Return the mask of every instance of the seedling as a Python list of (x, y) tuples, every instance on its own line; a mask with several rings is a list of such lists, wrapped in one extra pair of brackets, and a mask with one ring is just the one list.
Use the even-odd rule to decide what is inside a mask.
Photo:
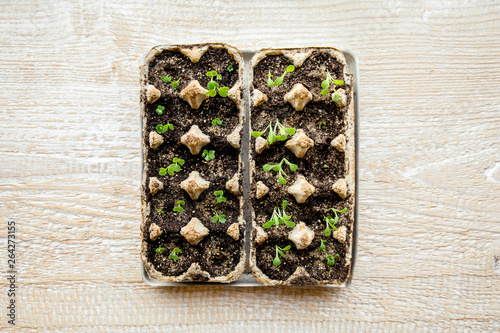
[(323, 240), (321, 239), (320, 247), (319, 247), (318, 251), (322, 251), (326, 249), (325, 242), (326, 244), (327, 240)]
[(167, 132), (169, 130), (173, 131), (174, 130), (174, 126), (168, 122), (167, 123), (166, 125), (162, 125), (160, 124), (156, 126), (156, 131), (160, 134)]
[(227, 70), (229, 71), (227, 72), (232, 72), (234, 70), (232, 65), (228, 66)]
[(327, 169), (325, 168), (328, 168), (328, 166), (329, 165), (325, 164), (324, 163), (323, 168)]
[(164, 108), (166, 107), (159, 105), (156, 110), (156, 111), (158, 115), (162, 115), (164, 110), (166, 109)]
[[(287, 128), (280, 123), (278, 119), (276, 119), (276, 123), (273, 129), (272, 122), (271, 120), (270, 124), (261, 132), (255, 131), (252, 132), (252, 136), (255, 137), (259, 137), (263, 135), (268, 129), (269, 131), (268, 136), (266, 140), (268, 141), (270, 145), (278, 140), (283, 141), (287, 139), (287, 135), (291, 135), (295, 134), (296, 130), (296, 129), (291, 127)], [(279, 135), (275, 135), (277, 128), (279, 131)]]
[(285, 207), (289, 204), (288, 203), (285, 199), (282, 203), (282, 208), (283, 208), (282, 212), (278, 207), (275, 207), (272, 215), (270, 220), (261, 226), (264, 228), (269, 228), (273, 226), (274, 225), (278, 226), (280, 223), (284, 223), (289, 227), (294, 227), (295, 223), (291, 221), (290, 220), (292, 216), (291, 215), (287, 215), (285, 211)]
[(223, 195), (223, 191), (221, 190), (217, 191), (215, 191), (214, 194), (216, 196), (217, 200), (216, 204), (220, 203), (228, 201), (227, 200)]
[(273, 265), (278, 266), (281, 264), (281, 259), (280, 261), (279, 255), (280, 255), (284, 258), (286, 258), (284, 251), (287, 251), (291, 249), (291, 246), (289, 245), (283, 248), (280, 248), (280, 247), (276, 245), (276, 256), (273, 261)]
[(179, 259), (178, 255), (177, 254), (177, 253), (181, 253), (182, 251), (178, 248), (174, 248), (172, 252), (169, 256), (169, 258), (175, 261)]
[(164, 211), (162, 209), (158, 209), (157, 207), (156, 211), (160, 214), (164, 214)]
[(202, 157), (204, 157), (206, 161), (211, 161), (209, 160), (215, 159), (215, 152), (216, 151), (212, 150), (209, 151), (205, 149), (202, 154)]
[(332, 88), (334, 92), (334, 100), (336, 103), (339, 99), (339, 95), (335, 88), (335, 85), (343, 85), (345, 81), (341, 80), (337, 80), (333, 79), (329, 72), (327, 70), (327, 76), (326, 80), (322, 81), (321, 86), (323, 88), (324, 88), (321, 92), (322, 95), (327, 95), (329, 91), (330, 85), (332, 83), (333, 83), (333, 87)]
[(167, 76), (160, 77), (161, 80), (166, 83), (170, 83), (170, 84), (174, 89), (178, 87), (179, 86), (179, 82), (181, 79), (180, 77), (177, 81), (172, 81), (172, 77), (171, 77), (167, 75)]
[(166, 249), (163, 247), (158, 247), (155, 251), (157, 252), (155, 253), (160, 253), (164, 251)]
[(173, 211), (181, 213), (185, 210), (180, 206), (184, 206), (185, 204), (185, 202), (181, 200), (178, 200), (176, 204), (176, 206), (174, 206)]
[(281, 162), (277, 164), (274, 165), (266, 164), (263, 166), (264, 171), (267, 172), (272, 170), (278, 172), (279, 178), (278, 176), (279, 183), (283, 185), (286, 184), (286, 179), (284, 178), (289, 176), (283, 171), (282, 167), (283, 163), (286, 163), (289, 167), (292, 172), (296, 171), (299, 167), (297, 165), (290, 162), (285, 158), (283, 158)]
[(211, 97), (215, 97), (217, 95), (217, 91), (221, 97), (227, 97), (228, 95), (227, 91), (230, 89), (227, 87), (219, 87), (219, 85), (214, 79), (215, 76), (218, 81), (222, 78), (220, 74), (219, 76), (216, 71), (208, 71), (206, 75), (210, 77), (212, 77), (207, 86), (208, 90), (208, 91), (205, 93)]
[(335, 263), (335, 259), (339, 258), (339, 254), (333, 255), (327, 255), (329, 254), (326, 255), (327, 263), (329, 266), (333, 266)]
[(318, 124), (318, 126), (321, 130), (321, 126), (325, 125), (326, 124), (322, 121), (321, 120)]
[(212, 126), (215, 127), (218, 125), (222, 125), (222, 121), (218, 118), (216, 118), (212, 120)]
[(212, 217), (212, 222), (215, 223), (217, 222), (224, 223), (226, 222), (226, 215), (219, 215), (217, 211), (213, 209), (215, 216)]
[(330, 216), (324, 216), (324, 219), (322, 220), (326, 221), (326, 227), (324, 232), (326, 237), (329, 237), (331, 234), (331, 230), (330, 228), (334, 229), (336, 231), (338, 230), (335, 226), (339, 219), (339, 217), (337, 213), (345, 213), (347, 209), (348, 208), (345, 208), (341, 210), (337, 210), (334, 208), (329, 208), (329, 210), (333, 210), (335, 215), (335, 219)]
[(269, 87), (277, 86), (281, 85), (286, 74), (294, 71), (295, 69), (296, 68), (292, 65), (289, 65), (286, 69), (284, 73), (274, 81), (272, 79), (273, 75), (271, 74), (271, 70), (269, 70), (268, 79), (267, 83)]
[(178, 87), (180, 83), (178, 82), (182, 79), (180, 77), (179, 79), (170, 83), (170, 84), (174, 89)]
[(174, 157), (173, 160), (173, 164), (170, 165), (166, 168), (160, 168), (160, 170), (159, 175), (164, 176), (165, 176), (167, 172), (170, 175), (174, 175), (175, 172), (179, 172), (181, 170), (181, 166), (184, 165), (185, 161), (181, 159)]

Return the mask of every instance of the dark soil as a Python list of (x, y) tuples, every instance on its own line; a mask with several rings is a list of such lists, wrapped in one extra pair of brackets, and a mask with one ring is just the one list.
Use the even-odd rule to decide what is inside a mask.
[[(224, 184), (238, 172), (240, 150), (232, 147), (226, 140), (226, 136), (232, 132), (238, 123), (239, 110), (231, 99), (217, 96), (204, 101), (198, 110), (191, 109), (190, 105), (179, 97), (180, 91), (188, 85), (191, 80), (198, 80), (204, 88), (210, 80), (206, 73), (215, 69), (223, 77), (218, 82), (221, 87), (226, 86), (230, 88), (238, 81), (238, 62), (224, 49), (210, 48), (195, 65), (186, 57), (179, 52), (164, 51), (150, 63), (148, 82), (161, 91), (161, 98), (153, 104), (146, 104), (145, 120), (146, 128), (143, 134), (145, 146), (145, 167), (147, 171), (146, 186), (150, 177), (156, 177), (164, 183), (164, 189), (152, 196), (148, 188), (143, 189), (143, 200), (151, 203), (151, 214), (147, 218), (144, 228), (143, 239), (148, 245), (147, 257), (157, 270), (167, 276), (178, 276), (185, 272), (193, 262), (198, 262), (203, 269), (210, 273), (211, 277), (223, 276), (232, 271), (239, 262), (244, 240), (244, 230), (240, 229), (240, 239), (236, 241), (226, 234), (227, 227), (238, 221), (240, 206), (240, 198), (227, 191)], [(190, 130), (192, 125), (198, 125), (201, 131), (210, 136), (211, 143), (206, 145), (198, 155), (192, 155), (187, 147), (180, 143), (180, 137)], [(198, 218), (211, 231), (197, 246), (191, 246), (179, 232), (193, 217)], [(179, 187), (180, 183), (187, 178), (191, 171), (198, 171), (201, 177), (210, 182), (210, 188), (202, 193), (198, 200), (192, 200), (186, 192)], [(173, 124), (174, 130), (163, 133), (164, 143), (156, 149), (149, 148), (149, 134), (159, 124), (165, 125), (168, 121)], [(159, 176), (159, 170), (171, 164), (174, 157), (182, 158), (185, 162), (180, 172), (171, 175)], [(149, 227), (154, 222), (163, 229), (163, 234), (155, 241), (149, 240)], [(213, 209), (226, 216), (226, 223), (212, 223)], [(160, 77), (169, 75), (174, 80), (181, 78), (179, 87), (174, 88), (168, 83), (164, 83)], [(217, 205), (213, 191), (223, 190), (227, 201)], [(215, 159), (207, 162), (201, 155), (204, 149), (215, 151)], [(186, 203), (182, 213), (172, 212), (177, 200), (182, 200)], [(169, 255), (175, 247), (182, 250), (177, 261), (169, 259)], [(213, 127), (211, 123), (214, 118), (220, 118), (222, 125)], [(158, 115), (156, 110), (159, 105), (166, 107), (162, 115)], [(163, 246), (166, 250), (159, 254), (154, 250)], [(229, 65), (233, 65), (233, 71), (227, 71)], [(158, 213), (160, 208), (165, 214)], [(144, 91), (141, 98), (145, 99)]]
[[(287, 200), (289, 204), (286, 208), (287, 214), (292, 216), (292, 221), (306, 223), (315, 233), (314, 241), (305, 249), (299, 251), (288, 238), (288, 234), (292, 229), (283, 224), (265, 230), (269, 235), (268, 240), (256, 248), (256, 265), (271, 279), (284, 281), (290, 277), (299, 266), (303, 266), (311, 277), (319, 281), (341, 283), (348, 278), (350, 267), (345, 265), (345, 258), (349, 245), (348, 240), (343, 244), (331, 236), (327, 238), (324, 234), (325, 227), (324, 216), (335, 216), (328, 208), (349, 208), (345, 214), (341, 214), (337, 227), (346, 225), (348, 238), (352, 231), (354, 215), (354, 198), (348, 196), (344, 201), (332, 189), (332, 185), (346, 174), (344, 153), (339, 152), (330, 145), (331, 140), (341, 133), (345, 135), (346, 126), (344, 116), (347, 107), (338, 108), (331, 98), (331, 94), (321, 95), (321, 83), (326, 77), (327, 69), (334, 79), (343, 79), (342, 65), (327, 53), (314, 52), (302, 65), (286, 75), (282, 85), (270, 88), (267, 85), (267, 74), (271, 71), (275, 78), (281, 75), (292, 62), (282, 55), (269, 56), (260, 61), (253, 69), (254, 76), (249, 90), (258, 89), (268, 96), (268, 101), (260, 106), (251, 108), (251, 131), (263, 131), (271, 120), (274, 124), (277, 118), (285, 126), (304, 130), (307, 136), (314, 140), (315, 144), (302, 159), (297, 158), (285, 145), (286, 141), (279, 141), (274, 143), (260, 154), (255, 153), (255, 137), (251, 139), (250, 151), (255, 167), (250, 197), (256, 220), (256, 224), (260, 226), (269, 220), (275, 207), (281, 208), (282, 201)], [(284, 99), (284, 95), (299, 81), (313, 94), (313, 100), (308, 103), (303, 111), (297, 111)], [(304, 204), (297, 204), (295, 198), (286, 192), (287, 187), (293, 184), (299, 174), (304, 176), (317, 190)], [(264, 172), (262, 168), (264, 164), (277, 164), (284, 158), (298, 166), (298, 170), (292, 173), (286, 165), (283, 170), (289, 177), (286, 185), (279, 184), (277, 171)], [(292, 244), (292, 249), (286, 252), (286, 258), (281, 258), (281, 266), (273, 266), (273, 260), (276, 254), (275, 244), (282, 248)], [(261, 180), (270, 190), (268, 194), (258, 201), (255, 197), (255, 184)], [(327, 266), (326, 254), (340, 255), (334, 266)], [(321, 239), (327, 240), (325, 251), (318, 251)], [(343, 88), (350, 97), (351, 86), (346, 84), (337, 88)], [(348, 96), (347, 105), (351, 103)]]

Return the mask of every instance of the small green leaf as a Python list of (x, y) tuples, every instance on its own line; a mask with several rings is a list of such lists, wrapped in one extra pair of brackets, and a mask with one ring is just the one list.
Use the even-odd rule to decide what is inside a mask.
[(225, 197), (221, 196), (217, 198), (217, 203), (226, 202), (227, 200)]
[(226, 215), (220, 215), (219, 218), (219, 222), (221, 223), (225, 223), (226, 221)]
[(169, 258), (175, 261), (179, 258), (178, 257), (177, 255), (172, 253), (172, 254), (169, 255)]
[(160, 134), (164, 133), (167, 130), (165, 130), (163, 125), (160, 124), (156, 126), (156, 131)]
[(282, 202), (282, 206), (284, 210), (288, 204), (288, 202), (289, 201), (285, 200)]
[(267, 229), (268, 228), (273, 227), (271, 226), (275, 225), (275, 221), (274, 220), (270, 220), (272, 221), (269, 221), (262, 225), (262, 227)]
[(275, 266), (279, 266), (281, 263), (281, 261), (277, 255), (276, 257), (273, 261), (273, 265)]
[(182, 159), (177, 159), (178, 164), (181, 165), (181, 166), (185, 164), (185, 161)]
[(263, 166), (263, 170), (267, 172), (271, 170), (272, 168), (273, 170), (273, 166), (268, 164), (266, 164)]
[(221, 190), (217, 191), (216, 192), (215, 190), (214, 195), (217, 196), (223, 195), (223, 191)]
[(289, 65), (286, 69), (287, 72), (293, 72), (295, 69), (296, 68), (292, 65)]
[(167, 128), (173, 131), (174, 129), (174, 128), (173, 124), (167, 124)]
[(285, 77), (281, 76), (279, 77), (275, 80), (274, 85), (278, 86), (282, 84), (284, 78)]
[(215, 97), (217, 94), (218, 93), (214, 90), (210, 90), (205, 94), (207, 94), (211, 97)]
[(299, 168), (298, 167), (296, 164), (288, 163), (289, 167), (291, 171), (295, 171)]
[(185, 202), (181, 200), (178, 200), (177, 203), (177, 205), (185, 205)]
[(278, 135), (280, 136), (276, 136), (276, 139), (280, 141), (283, 141), (287, 139), (287, 136), (285, 135)]
[(268, 88), (269, 87), (273, 87), (274, 85), (274, 81), (269, 77), (267, 81)]
[(289, 245), (284, 248), (282, 249), (285, 251), (287, 251), (291, 249), (291, 246)]
[(227, 70), (229, 71), (227, 72), (232, 72), (234, 70), (232, 65), (228, 66)]
[(333, 80), (333, 83), (337, 85), (343, 85), (344, 83), (344, 81), (342, 80)]
[(161, 80), (166, 83), (170, 82), (172, 78), (168, 76), (162, 76), (164, 77), (160, 77)]
[(218, 220), (218, 216), (214, 216), (213, 218), (212, 216), (212, 223), (216, 223)]
[(279, 171), (281, 168), (280, 164), (275, 164), (277, 165), (274, 165), (272, 169), (274, 170), (272, 171)]
[(170, 175), (174, 175), (174, 171), (169, 167), (167, 170), (168, 174)]
[(184, 210), (182, 207), (176, 206), (173, 208), (173, 211), (182, 213)]
[(292, 227), (292, 229), (295, 225), (295, 223), (290, 221), (285, 221), (285, 223), (288, 227)]
[(344, 208), (341, 210), (337, 212), (341, 213), (345, 213), (347, 210), (346, 206), (345, 208)]
[(165, 176), (167, 171), (165, 168), (160, 168), (159, 175), (161, 176)]
[(329, 237), (331, 234), (331, 230), (327, 225), (327, 227), (324, 232), (326, 237)]
[(179, 82), (180, 78), (179, 80), (175, 81), (172, 82), (171, 85), (173, 88), (177, 88), (179, 86)]
[(286, 181), (284, 177), (280, 174), (279, 176), (279, 180), (278, 178), (280, 184), (285, 185), (286, 183)]
[(259, 137), (264, 133), (262, 132), (261, 132), (253, 131), (252, 134), (253, 137)]
[(164, 251), (166, 249), (162, 247), (160, 247), (156, 249), (156, 253), (160, 253)]
[(223, 87), (219, 89), (219, 92), (218, 92), (221, 97), (227, 97), (228, 95), (228, 93), (227, 92), (229, 88), (227, 87)]
[(278, 253), (284, 258), (286, 258), (286, 256), (283, 252), (283, 251), (278, 249)]
[(324, 80), (321, 84), (321, 87), (324, 88), (328, 88), (329, 86), (329, 82), (328, 80)]
[(210, 71), (205, 74), (210, 77), (214, 77), (217, 76), (217, 72), (215, 71)]
[(286, 133), (289, 135), (294, 135), (296, 131), (296, 129), (294, 128), (285, 128)]
[(328, 88), (326, 88), (321, 91), (321, 95), (327, 95), (328, 93)]
[(182, 251), (182, 250), (178, 248), (174, 248), (173, 251), (177, 253), (181, 253)]
[(171, 169), (176, 172), (178, 172), (182, 169), (181, 168), (178, 164), (173, 164), (172, 166), (171, 164)]
[(269, 77), (273, 77), (273, 74), (272, 76), (270, 69), (269, 72), (267, 76)]
[(166, 109), (164, 108), (166, 107), (159, 105), (156, 110), (156, 111), (158, 115), (162, 115), (164, 110)]
[(222, 75), (218, 74), (216, 78), (217, 80), (221, 80), (222, 79)]
[(336, 91), (334, 95), (334, 100), (335, 102), (339, 101), (339, 95)]
[(207, 85), (207, 87), (209, 90), (213, 90), (216, 86), (217, 83), (214, 81), (209, 81)]

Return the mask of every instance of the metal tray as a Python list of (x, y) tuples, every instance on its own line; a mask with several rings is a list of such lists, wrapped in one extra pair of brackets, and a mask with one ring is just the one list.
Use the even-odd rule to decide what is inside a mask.
[[(358, 225), (359, 189), (358, 182), (359, 174), (358, 170), (359, 160), (359, 103), (358, 99), (359, 84), (358, 61), (356, 57), (351, 51), (341, 50), (346, 59), (347, 65), (347, 72), (353, 75), (353, 96), (355, 119), (355, 200), (353, 229), (352, 248), (351, 271), (350, 277), (340, 288), (349, 286), (352, 280), (354, 272), (357, 254)], [(243, 82), (245, 93), (245, 120), (243, 136), (248, 136), (249, 132), (249, 116), (250, 118), (248, 75), (248, 69), (250, 60), (257, 51), (251, 50), (242, 50), (244, 61), (244, 71)], [(162, 287), (169, 286), (167, 287), (202, 285), (213, 286), (215, 283), (191, 282), (161, 282), (150, 277), (145, 270), (144, 263), (142, 263), (142, 276), (144, 281), (151, 286)], [(220, 283), (219, 285), (231, 287), (266, 287), (255, 280), (248, 263), (248, 255), (245, 271), (238, 280), (227, 284)], [(244, 184), (248, 186), (250, 177), (248, 167), (244, 171)], [(242, 153), (242, 158), (244, 165), (248, 165), (248, 153)], [(143, 155), (141, 151), (141, 176), (144, 166)], [(337, 288), (337, 286), (327, 285), (318, 285), (312, 287), (330, 287)], [(142, 137), (142, 114), (141, 116), (141, 139)], [(251, 225), (251, 221), (247, 221), (247, 226)], [(244, 249), (247, 250), (247, 244)], [(304, 288), (309, 286), (300, 286)]]

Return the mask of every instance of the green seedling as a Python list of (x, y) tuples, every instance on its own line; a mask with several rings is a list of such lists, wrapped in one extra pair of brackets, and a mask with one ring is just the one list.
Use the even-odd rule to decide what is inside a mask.
[(271, 70), (269, 70), (268, 79), (267, 83), (268, 87), (278, 86), (282, 84), (285, 76), (286, 74), (294, 71), (295, 69), (296, 68), (292, 65), (289, 65), (286, 69), (284, 73), (274, 81), (272, 79), (273, 75), (271, 74)]
[(175, 261), (179, 259), (178, 255), (177, 254), (177, 253), (181, 253), (182, 251), (178, 248), (174, 248), (172, 252), (169, 256), (169, 258)]
[(157, 207), (156, 211), (160, 214), (164, 214), (164, 211), (162, 209), (158, 209)]
[(322, 121), (321, 120), (318, 124), (318, 126), (321, 130), (321, 126), (325, 125), (326, 124)]
[(160, 124), (156, 126), (156, 131), (160, 134), (167, 132), (169, 130), (173, 131), (174, 130), (174, 126), (168, 122), (167, 123), (166, 125), (162, 125)]
[(228, 72), (232, 72), (234, 70), (232, 65), (229, 65), (227, 68)]
[(204, 157), (206, 161), (211, 161), (209, 160), (215, 159), (215, 152), (216, 151), (212, 150), (209, 151), (205, 149), (202, 154), (202, 157)]
[(339, 254), (333, 255), (327, 255), (329, 254), (326, 255), (327, 263), (329, 266), (333, 266), (335, 263), (335, 259), (339, 258)]
[(206, 75), (210, 77), (211, 77), (211, 79), (207, 85), (208, 91), (205, 93), (211, 97), (215, 97), (217, 95), (217, 91), (221, 97), (227, 97), (228, 95), (227, 91), (230, 89), (227, 87), (220, 87), (218, 83), (214, 80), (214, 76), (218, 80), (222, 79), (221, 75), (218, 75), (216, 71), (208, 71)]
[(284, 248), (281, 248), (276, 245), (276, 256), (273, 261), (273, 265), (275, 266), (279, 266), (281, 263), (279, 256), (280, 255), (284, 258), (286, 258), (284, 251), (287, 251), (291, 249), (291, 246), (289, 245)]
[(336, 231), (338, 230), (335, 226), (339, 219), (339, 217), (337, 213), (344, 213), (347, 211), (347, 207), (341, 210), (337, 210), (333, 208), (329, 208), (329, 210), (333, 210), (333, 211), (335, 215), (335, 219), (330, 216), (324, 216), (324, 221), (326, 221), (326, 227), (324, 232), (326, 237), (328, 237), (331, 235), (331, 231), (330, 227)]
[(335, 88), (335, 85), (343, 85), (345, 81), (341, 80), (337, 80), (333, 79), (329, 72), (327, 70), (327, 76), (326, 80), (322, 81), (321, 86), (323, 89), (321, 92), (322, 95), (327, 95), (329, 91), (330, 87), (330, 84), (333, 83), (333, 87), (332, 87), (334, 94), (334, 100), (336, 103), (339, 99), (339, 95)]
[(328, 166), (329, 165), (325, 164), (324, 163), (323, 168), (327, 169), (325, 168), (328, 168)]
[(215, 215), (212, 218), (212, 222), (215, 223), (217, 222), (224, 223), (226, 222), (226, 215), (219, 215), (217, 211), (213, 209)]
[(263, 166), (264, 171), (267, 172), (272, 170), (278, 172), (278, 179), (279, 183), (283, 185), (286, 184), (286, 179), (284, 178), (289, 176), (283, 171), (282, 167), (283, 163), (286, 163), (289, 167), (292, 172), (296, 171), (299, 167), (297, 165), (290, 162), (285, 158), (283, 158), (281, 162), (277, 164), (274, 165), (266, 164)]
[[(286, 127), (281, 124), (278, 119), (276, 119), (276, 123), (273, 129), (272, 122), (271, 120), (270, 124), (261, 132), (257, 131), (252, 131), (252, 136), (257, 138), (258, 137), (262, 136), (265, 132), (269, 130), (269, 132), (266, 140), (268, 141), (270, 145), (278, 140), (283, 141), (287, 139), (287, 135), (291, 135), (295, 134), (296, 130), (296, 129), (291, 127), (289, 128)], [(276, 130), (280, 131), (278, 135), (276, 135)]]
[(158, 115), (162, 115), (164, 110), (166, 109), (164, 108), (166, 107), (159, 105), (156, 110), (156, 111)]
[(174, 157), (173, 160), (173, 164), (170, 165), (166, 168), (160, 168), (160, 170), (159, 175), (164, 176), (165, 176), (167, 172), (170, 175), (174, 175), (175, 172), (179, 172), (181, 170), (181, 166), (184, 165), (185, 161), (181, 159)]
[(180, 83), (181, 78), (177, 79), (179, 80), (173, 81), (169, 84), (174, 88), (174, 89), (178, 87)]
[(182, 213), (185, 210), (180, 206), (184, 206), (185, 204), (185, 202), (181, 200), (178, 200), (176, 204), (176, 206), (174, 206), (173, 211), (176, 212)]
[(215, 127), (218, 125), (222, 125), (222, 121), (218, 118), (216, 118), (212, 120), (212, 126)]
[(155, 253), (160, 253), (164, 251), (166, 249), (163, 247), (158, 247), (155, 251), (157, 252)]
[(262, 225), (263, 228), (269, 228), (273, 226), (274, 225), (278, 226), (280, 223), (284, 223), (289, 227), (294, 227), (295, 223), (291, 221), (290, 220), (292, 216), (291, 215), (287, 215), (285, 211), (285, 207), (289, 204), (288, 203), (285, 199), (282, 203), (282, 211), (277, 207), (275, 207), (272, 215), (269, 221)]
[(216, 204), (220, 203), (228, 201), (227, 200), (223, 195), (223, 191), (221, 190), (217, 191), (215, 191), (214, 194), (216, 196), (217, 200)]
[(319, 247), (318, 251), (322, 251), (326, 249), (325, 242), (326, 244), (327, 240), (323, 240), (321, 239), (320, 247)]

